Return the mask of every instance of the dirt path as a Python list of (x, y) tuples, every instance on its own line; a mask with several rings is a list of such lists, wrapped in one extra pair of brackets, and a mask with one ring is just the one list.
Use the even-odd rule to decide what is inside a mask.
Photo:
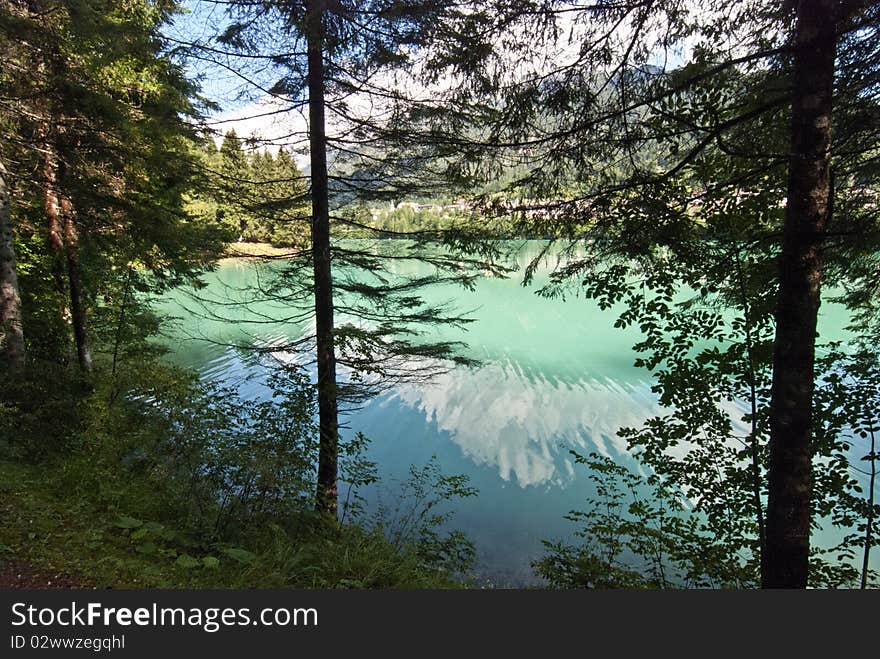
[(0, 560), (0, 589), (37, 589), (60, 588), (66, 589), (75, 588), (91, 588), (75, 576), (59, 573), (53, 571), (35, 567), (26, 563), (13, 560)]

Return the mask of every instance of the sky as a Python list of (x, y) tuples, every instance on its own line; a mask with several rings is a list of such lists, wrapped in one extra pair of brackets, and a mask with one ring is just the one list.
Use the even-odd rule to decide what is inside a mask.
[[(163, 34), (173, 43), (185, 44), (196, 43), (208, 45), (229, 23), (223, 6), (209, 1), (197, 0), (183, 0), (181, 4), (184, 12), (175, 16), (172, 22), (163, 28)], [(187, 70), (190, 76), (201, 81), (203, 95), (222, 106), (224, 112), (232, 110), (246, 103), (239, 95), (248, 88), (243, 79), (234, 72), (195, 56), (189, 56), (187, 60)]]
[[(207, 124), (215, 133), (215, 139), (219, 144), (225, 131), (234, 130), (238, 136), (256, 138), (251, 148), (264, 148), (274, 152), (281, 146), (292, 152), (301, 168), (307, 164), (306, 140), (307, 122), (304, 115), (278, 99), (260, 92), (257, 86), (269, 88), (279, 76), (273, 71), (258, 71), (247, 62), (230, 62), (224, 67), (223, 59), (208, 51), (195, 51), (186, 59), (188, 75), (199, 81), (202, 95), (219, 107), (207, 112)], [(230, 24), (224, 5), (206, 0), (184, 0), (182, 4), (185, 13), (177, 15), (171, 24), (164, 27), (163, 34), (173, 44), (198, 44), (212, 47), (212, 40)], [(246, 71), (238, 72), (246, 66)]]
[[(282, 146), (293, 154), (302, 169), (307, 165), (307, 117), (294, 104), (260, 91), (271, 87), (278, 78), (278, 72), (259, 60), (231, 60), (218, 62), (217, 53), (205, 50), (192, 53), (187, 59), (188, 74), (200, 82), (202, 94), (219, 107), (208, 112), (208, 124), (215, 132), (215, 139), (219, 144), (225, 131), (234, 130), (239, 137), (253, 138), (249, 148), (276, 150)], [(223, 48), (212, 41), (230, 24), (224, 3), (213, 0), (183, 0), (184, 13), (177, 16), (163, 31), (172, 44), (199, 44), (203, 46)], [(572, 20), (574, 13), (562, 13), (560, 17), (560, 39), (553, 44), (541, 46), (517, 67), (518, 75), (530, 75), (576, 57), (580, 42), (577, 37), (580, 26)], [(657, 52), (650, 58), (651, 63), (669, 66), (680, 65), (689, 47), (687, 43), (685, 49)], [(355, 110), (366, 116), (376, 111), (368, 99), (349, 99), (349, 110)], [(525, 26), (523, 34), (509, 33), (504, 37), (514, 43), (529, 43), (536, 41)], [(330, 111), (327, 116), (328, 134), (344, 131), (346, 127)], [(421, 83), (411, 79), (407, 84), (407, 93), (427, 93), (426, 88), (417, 89)], [(395, 84), (389, 79), (379, 83), (389, 85)], [(626, 39), (625, 26), (619, 38)], [(455, 84), (450, 79), (440, 86)]]

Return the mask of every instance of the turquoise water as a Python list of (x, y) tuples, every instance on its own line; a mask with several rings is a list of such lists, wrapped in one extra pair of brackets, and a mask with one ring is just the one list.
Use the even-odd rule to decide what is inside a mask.
[[(428, 382), (402, 384), (344, 417), (345, 433), (364, 432), (372, 441), (368, 456), (379, 464), (382, 485), (366, 492), (370, 501), (393, 502), (396, 484), (412, 465), (423, 465), (436, 454), (445, 474), (467, 474), (480, 495), (457, 503), (453, 526), (467, 532), (478, 548), (478, 572), (497, 585), (526, 584), (535, 581), (528, 563), (542, 554), (541, 539), (571, 538), (573, 527), (562, 517), (572, 509), (581, 509), (592, 488), (580, 469), (575, 469), (568, 450), (596, 451), (631, 465), (625, 443), (615, 435), (620, 426), (636, 426), (660, 411), (647, 372), (634, 367), (632, 346), (639, 338), (638, 330), (613, 329), (617, 310), (603, 310), (584, 298), (548, 299), (537, 295), (534, 287), (521, 286), (521, 271), (506, 279), (481, 279), (473, 292), (449, 285), (428, 291), (429, 301), (454, 300), (458, 308), (471, 311), (475, 321), (464, 330), (448, 328), (431, 332), (430, 338), (467, 341), (465, 353), (482, 361), (478, 367), (459, 367)], [(271, 280), (273, 272), (246, 261), (226, 261), (205, 279), (208, 286), (195, 295), (178, 289), (163, 302), (163, 310), (179, 318), (170, 342), (174, 360), (211, 378), (237, 383), (247, 397), (265, 396), (261, 378), (272, 362), (268, 359), (257, 360), (234, 345), (278, 345), (303, 336), (311, 327), (285, 304), (261, 299), (251, 287)], [(846, 318), (841, 309), (824, 305), (822, 334), (839, 334)], [(520, 268), (541, 249), (537, 243), (526, 241), (514, 256)], [(544, 280), (555, 260), (548, 256), (538, 272), (538, 283)], [(399, 267), (411, 275), (424, 266), (403, 262)]]

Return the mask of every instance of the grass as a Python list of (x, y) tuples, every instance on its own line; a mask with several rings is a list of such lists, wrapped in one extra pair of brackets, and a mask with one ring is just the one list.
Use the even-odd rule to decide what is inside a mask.
[[(69, 469), (62, 463), (31, 465), (0, 455), (0, 561), (11, 560), (43, 570), (75, 577), (84, 586), (107, 588), (451, 588), (464, 587), (449, 576), (425, 564), (414, 552), (398, 551), (385, 538), (357, 526), (319, 523), (310, 514), (293, 521), (285, 529), (272, 525), (248, 536), (243, 547), (199, 545), (159, 522), (141, 519), (130, 495), (139, 487), (134, 482), (128, 496), (117, 501), (106, 493), (95, 497), (71, 484)], [(124, 511), (115, 504), (125, 501), (129, 509)]]

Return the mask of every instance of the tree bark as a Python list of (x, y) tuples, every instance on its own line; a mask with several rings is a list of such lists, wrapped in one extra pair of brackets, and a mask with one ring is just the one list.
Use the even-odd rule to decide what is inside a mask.
[(822, 244), (825, 236), (831, 203), (830, 158), (832, 119), (832, 97), (836, 48), (836, 3), (832, 0), (802, 0), (798, 3), (793, 54), (793, 89), (791, 131), (791, 149), (777, 307), (770, 409), (770, 460), (768, 477), (767, 544), (762, 559), (762, 588), (806, 588), (808, 579), (812, 479), (811, 466), (812, 414), (816, 325), (820, 298), (820, 283), (823, 267)]
[[(53, 261), (53, 276), (56, 290), (63, 296), (66, 292), (64, 270), (64, 248), (62, 236), (62, 223), (58, 185), (58, 162), (54, 147), (47, 139), (42, 145), (43, 151), (42, 169), (44, 188), (44, 204), (46, 216), (47, 242)], [(48, 128), (43, 128), (44, 132), (48, 133)]]
[(25, 352), (20, 295), (17, 274), (16, 256), (14, 242), (14, 233), (11, 221), (10, 204), (11, 197), (5, 165), (0, 161), (0, 356), (4, 370), (13, 371), (21, 370), (25, 363)]
[(84, 296), (81, 269), (78, 252), (79, 242), (72, 205), (68, 197), (62, 194), (60, 198), (60, 207), (63, 220), (64, 242), (71, 310), (71, 315), (78, 361), (81, 370), (85, 373), (92, 373), (92, 355), (88, 335), (87, 313)]
[[(64, 165), (50, 141), (45, 141), (44, 146), (43, 168), (45, 209), (47, 221), (47, 241), (53, 260), (53, 275), (57, 291), (62, 295), (69, 294), (69, 315), (71, 320), (79, 367), (85, 373), (92, 373), (92, 357), (88, 334), (87, 314), (78, 249), (79, 240), (74, 217), (74, 211), (70, 198), (59, 189), (65, 177)], [(68, 316), (68, 309), (64, 308), (64, 315)]]
[(316, 325), (319, 432), (319, 453), (316, 496), (316, 511), (336, 517), (337, 511), (338, 411), (335, 350), (333, 336), (334, 315), (331, 265), (328, 180), (326, 150), (323, 53), (324, 47), (324, 30), (323, 26), (324, 0), (314, 0), (308, 3), (306, 22), (307, 36), (307, 82), (309, 97), (309, 139), (310, 143), (312, 216), (311, 231), (314, 278), (314, 294)]

